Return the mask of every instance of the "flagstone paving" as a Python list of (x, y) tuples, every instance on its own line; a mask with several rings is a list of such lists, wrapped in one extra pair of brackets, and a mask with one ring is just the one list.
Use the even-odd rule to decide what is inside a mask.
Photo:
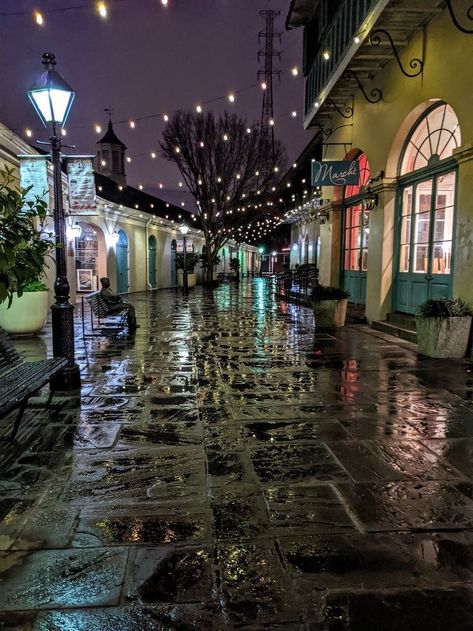
[[(322, 631), (463, 631), (473, 629), (473, 372), (469, 360), (448, 362), (418, 357), (413, 346), (357, 324), (335, 333), (315, 328), (311, 310), (277, 301), (267, 280), (255, 279), (206, 291), (198, 287), (185, 297), (173, 290), (133, 295), (141, 328), (132, 336), (83, 338), (77, 326), (77, 353), (83, 380), (82, 396), (60, 397), (49, 411), (38, 398), (32, 402), (15, 444), (1, 443), (0, 504), (0, 628), (21, 631), (140, 631), (168, 629), (302, 629)], [(28, 358), (44, 356), (51, 339), (47, 334), (16, 344)], [(0, 434), (6, 435), (11, 417), (0, 422)]]

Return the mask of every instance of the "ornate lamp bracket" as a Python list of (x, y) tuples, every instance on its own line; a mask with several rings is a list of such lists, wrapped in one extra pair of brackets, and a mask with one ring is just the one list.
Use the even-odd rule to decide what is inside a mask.
[(333, 108), (337, 111), (339, 115), (346, 119), (350, 119), (353, 115), (353, 107), (349, 107), (351, 106), (345, 104), (343, 110), (339, 108), (335, 102), (331, 99), (326, 99), (325, 103), (332, 107)]
[(379, 46), (381, 42), (381, 35), (385, 36), (388, 40), (390, 44), (401, 72), (407, 77), (411, 78), (416, 77), (422, 73), (424, 62), (417, 58), (410, 59), (409, 65), (413, 72), (409, 72), (405, 70), (393, 40), (389, 32), (383, 29), (377, 29), (370, 34), (370, 42), (372, 46)]
[[(473, 34), (473, 29), (468, 29), (461, 25), (456, 16), (454, 12), (451, 0), (446, 0), (447, 7), (449, 11), (452, 20), (456, 28), (462, 32), (468, 34)], [(466, 15), (469, 20), (473, 22), (473, 4), (467, 11)]]
[(365, 98), (367, 102), (374, 104), (379, 102), (382, 98), (382, 91), (377, 88), (372, 89), (369, 95), (366, 92), (357, 74), (352, 70), (347, 70), (343, 76), (343, 79), (348, 82), (350, 78), (354, 78), (360, 90)]
[(332, 129), (328, 127), (323, 127), (322, 123), (318, 122), (314, 124), (316, 125), (316, 126), (320, 131), (321, 133), (324, 138), (328, 138), (332, 133)]

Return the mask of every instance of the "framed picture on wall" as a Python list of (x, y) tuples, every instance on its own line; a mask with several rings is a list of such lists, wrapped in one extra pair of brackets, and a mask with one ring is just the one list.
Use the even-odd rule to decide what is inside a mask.
[(94, 276), (94, 270), (90, 269), (79, 269), (76, 271), (77, 275), (77, 291), (82, 292), (89, 292), (94, 291), (95, 287)]

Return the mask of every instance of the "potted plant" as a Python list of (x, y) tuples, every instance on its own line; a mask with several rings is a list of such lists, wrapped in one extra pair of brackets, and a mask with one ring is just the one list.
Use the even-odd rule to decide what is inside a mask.
[(199, 255), (192, 252), (186, 254), (184, 258), (184, 253), (177, 253), (176, 259), (176, 263), (178, 271), (178, 284), (181, 288), (183, 286), (184, 266), (185, 264), (185, 270), (187, 273), (188, 287), (190, 288), (195, 286), (196, 282), (196, 276), (194, 272), (195, 267), (199, 260)]
[(238, 281), (239, 279), (240, 273), (239, 275), (240, 269), (240, 261), (236, 256), (235, 258), (231, 258), (230, 261), (229, 265), (231, 270), (233, 271), (235, 279)]
[(350, 294), (342, 289), (335, 287), (316, 285), (312, 290), (312, 299), (316, 326), (333, 328), (344, 326), (345, 322), (348, 298)]
[(13, 168), (0, 169), (0, 325), (11, 334), (33, 334), (38, 332), (46, 322), (48, 307), (48, 289), (42, 282), (47, 266), (47, 257), (51, 255), (55, 247), (54, 243), (48, 240), (52, 235), (43, 229), (46, 221), (47, 203), (38, 197), (33, 200), (27, 200), (29, 189), (23, 189), (14, 184), (15, 180)]
[(465, 356), (467, 350), (473, 312), (470, 306), (462, 298), (441, 298), (428, 300), (419, 307), (416, 314), (416, 320), (418, 352), (424, 355), (436, 358), (460, 358)]

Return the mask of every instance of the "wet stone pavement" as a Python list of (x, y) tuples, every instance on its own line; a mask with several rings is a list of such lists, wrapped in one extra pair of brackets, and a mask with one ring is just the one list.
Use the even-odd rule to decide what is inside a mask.
[[(319, 631), (463, 631), (473, 629), (473, 379), (470, 362), (440, 362), (418, 357), (413, 347), (358, 324), (335, 334), (315, 328), (311, 311), (276, 301), (266, 280), (256, 279), (206, 292), (198, 287), (186, 298), (172, 290), (133, 295), (141, 326), (136, 335), (83, 340), (77, 330), (77, 351), (83, 374), (82, 398), (59, 398), (52, 409), (43, 408), (44, 395), (31, 403), (16, 445), (0, 444), (3, 453), (0, 486), (0, 629), (31, 631), (142, 631), (168, 629), (302, 629)], [(50, 342), (49, 333), (32, 341), (19, 341), (18, 348), (28, 357), (41, 356)], [(2, 420), (0, 432), (5, 435), (12, 417)]]

